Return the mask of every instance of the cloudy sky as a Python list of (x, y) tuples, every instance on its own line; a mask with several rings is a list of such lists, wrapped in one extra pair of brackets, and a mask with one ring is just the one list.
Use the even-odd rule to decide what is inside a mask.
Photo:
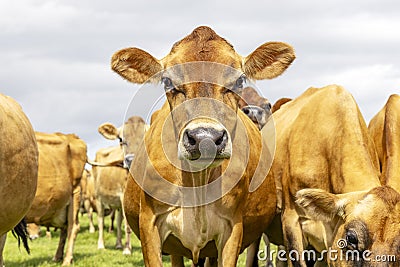
[[(107, 121), (118, 125), (122, 123), (126, 109), (139, 86), (130, 84), (111, 71), (109, 66), (111, 55), (119, 49), (132, 46), (143, 48), (159, 59), (168, 53), (173, 43), (187, 35), (198, 25), (208, 25), (234, 45), (238, 53), (246, 56), (265, 41), (283, 41), (292, 45), (296, 51), (297, 58), (291, 67), (279, 78), (258, 83), (258, 88), (273, 102), (281, 97), (296, 97), (309, 87), (320, 87), (333, 83), (342, 85), (353, 94), (367, 122), (384, 104), (390, 94), (400, 93), (400, 2), (395, 0), (315, 1), (264, 1), (246, 0), (215, 1), (211, 0), (191, 1), (73, 0), (1, 0), (0, 5), (0, 92), (13, 97), (20, 103), (37, 131), (75, 133), (87, 142), (90, 156), (99, 148), (118, 144), (101, 137), (96, 130), (99, 125)], [(146, 112), (137, 108), (139, 115), (145, 116)]]

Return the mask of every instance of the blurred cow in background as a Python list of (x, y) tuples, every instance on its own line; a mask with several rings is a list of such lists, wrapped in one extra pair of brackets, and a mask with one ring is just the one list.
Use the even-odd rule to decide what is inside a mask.
[[(73, 260), (73, 250), (74, 244), (79, 228), (79, 219), (78, 215), (79, 211), (81, 193), (80, 182), (87, 158), (86, 153), (86, 144), (74, 134), (65, 134), (59, 133), (49, 134), (36, 132), (36, 138), (39, 150), (39, 170), (37, 191), (31, 208), (26, 215), (26, 221), (41, 225), (55, 227), (61, 229), (60, 240), (57, 251), (53, 259), (60, 262), (64, 257), (63, 265), (69, 265)], [(64, 247), (67, 237), (68, 240), (65, 257), (64, 256)]]
[(130, 144), (120, 142), (122, 146), (100, 149), (96, 154), (95, 164), (93, 164), (93, 174), (95, 183), (97, 202), (99, 231), (98, 248), (103, 250), (104, 246), (103, 227), (104, 229), (104, 209), (109, 208), (118, 211), (117, 218), (117, 239), (116, 248), (123, 248), (123, 254), (131, 254), (131, 250), (130, 235), (131, 231), (129, 226), (125, 222), (126, 241), (124, 247), (121, 240), (122, 236), (121, 226), (124, 216), (122, 208), (124, 190), (128, 176), (128, 172), (127, 168), (122, 168), (123, 165), (129, 167), (138, 146), (142, 140), (146, 129), (145, 121), (140, 117), (135, 116), (128, 119), (124, 125), (118, 128), (110, 123), (104, 123), (99, 128), (99, 132), (106, 138), (112, 140), (118, 139), (122, 140), (123, 136), (132, 136)]

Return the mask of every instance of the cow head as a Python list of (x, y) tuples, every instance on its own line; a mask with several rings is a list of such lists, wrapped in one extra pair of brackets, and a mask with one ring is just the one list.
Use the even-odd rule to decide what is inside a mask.
[(169, 54), (159, 61), (148, 53), (138, 48), (128, 48), (120, 50), (113, 55), (111, 63), (112, 69), (124, 78), (133, 83), (159, 82), (163, 84), (169, 105), (178, 143), (178, 158), (192, 161), (212, 157), (216, 160), (230, 158), (232, 151), (232, 143), (237, 117), (233, 116), (237, 111), (241, 93), (247, 79), (261, 80), (274, 78), (282, 74), (295, 58), (293, 48), (285, 43), (277, 42), (270, 42), (262, 45), (249, 55), (245, 57), (240, 56), (234, 49), (232, 45), (215, 33), (211, 28), (203, 26), (197, 28), (190, 34), (178, 42), (174, 44)]
[[(398, 230), (400, 219), (400, 194), (389, 186), (383, 186), (372, 189), (368, 192), (355, 192), (335, 195), (319, 189), (302, 189), (296, 194), (297, 202), (304, 209), (307, 215), (316, 220), (320, 220), (330, 222), (336, 221), (334, 236), (333, 240), (328, 240), (328, 244), (332, 245), (332, 249), (337, 251), (336, 255), (337, 259), (330, 259), (330, 266), (393, 266), (393, 264), (387, 256), (395, 256), (397, 261), (400, 256), (400, 234)], [(386, 261), (377, 262), (382, 256), (385, 257)]]
[(98, 127), (98, 132), (102, 135), (107, 139), (114, 140), (119, 139), (124, 152), (124, 167), (129, 168), (130, 165), (143, 139), (144, 134), (148, 127), (145, 122), (141, 117), (137, 116), (132, 116), (127, 120), (123, 126), (118, 127), (118, 128), (111, 123), (104, 123)]

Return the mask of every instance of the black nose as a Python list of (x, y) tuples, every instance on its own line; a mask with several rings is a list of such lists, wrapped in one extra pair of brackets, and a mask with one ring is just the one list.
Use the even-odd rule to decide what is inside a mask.
[(218, 158), (218, 154), (219, 155), (224, 152), (224, 150), (228, 142), (228, 136), (226, 130), (218, 130), (211, 128), (200, 127), (190, 130), (185, 130), (183, 138), (183, 143), (185, 148), (190, 155), (190, 160), (195, 160), (201, 157), (206, 158), (214, 157)]
[(134, 158), (134, 154), (127, 154), (124, 158), (123, 166), (124, 168), (129, 170), (132, 162)]
[(254, 106), (246, 106), (242, 108), (242, 110), (252, 121), (257, 122), (262, 118), (264, 110), (258, 107)]

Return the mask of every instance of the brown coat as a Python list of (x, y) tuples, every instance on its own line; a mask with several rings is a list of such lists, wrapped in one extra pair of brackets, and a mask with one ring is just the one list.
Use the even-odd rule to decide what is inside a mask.
[[(293, 49), (285, 43), (265, 43), (247, 57), (242, 57), (236, 53), (231, 45), (208, 27), (198, 27), (189, 35), (174, 45), (169, 55), (158, 61), (145, 51), (135, 48), (124, 49), (114, 54), (112, 60), (112, 69), (129, 81), (136, 83), (161, 80), (164, 84), (168, 102), (152, 119), (152, 123), (145, 137), (145, 142), (139, 150), (131, 167), (132, 177), (128, 179), (124, 200), (124, 207), (127, 219), (133, 230), (141, 239), (145, 266), (161, 266), (161, 252), (191, 258), (196, 264), (201, 257), (218, 257), (218, 266), (236, 266), (238, 254), (259, 236), (275, 215), (275, 191), (274, 180), (256, 171), (267, 170), (267, 163), (270, 152), (261, 138), (261, 134), (253, 123), (238, 108), (239, 96), (235, 93), (240, 93), (244, 79), (239, 74), (244, 74), (251, 79), (273, 78), (281, 74), (294, 59)], [(213, 149), (207, 147), (202, 155), (197, 146), (204, 135), (216, 145), (215, 158), (208, 158)], [(213, 79), (214, 83), (180, 83), (186, 79)], [(198, 161), (199, 165), (194, 165), (197, 159), (212, 160), (209, 165), (202, 170), (205, 161)], [(220, 197), (210, 202), (203, 202), (215, 194)], [(253, 189), (250, 183), (257, 180), (261, 184)], [(218, 80), (230, 71), (234, 75), (225, 77), (228, 80)], [(180, 71), (181, 63), (186, 63), (187, 70)], [(202, 188), (215, 188), (207, 194)], [(168, 67), (176, 67), (170, 74)], [(181, 195), (180, 191), (194, 191)], [(191, 111), (195, 111), (203, 116), (197, 116)], [(214, 68), (209, 72), (201, 72), (210, 68)], [(221, 116), (214, 120), (211, 116)]]
[(28, 119), (19, 104), (10, 97), (0, 94), (0, 191), (0, 201), (1, 205), (0, 214), (0, 266), (3, 266), (2, 252), (5, 244), (6, 233), (17, 225), (25, 215), (31, 205), (35, 195), (37, 183), (38, 165), (38, 151), (33, 129)]
[[(40, 225), (51, 226), (61, 228), (60, 243), (64, 243), (68, 236), (68, 241), (65, 258), (62, 264), (69, 265), (72, 261), (73, 255), (73, 246), (79, 227), (78, 215), (80, 202), (80, 181), (86, 161), (86, 144), (75, 135), (57, 133), (51, 134), (35, 132), (39, 150), (39, 170), (37, 191), (31, 208), (26, 215), (26, 221)], [(63, 245), (58, 248), (55, 256), (55, 260), (63, 260)]]

